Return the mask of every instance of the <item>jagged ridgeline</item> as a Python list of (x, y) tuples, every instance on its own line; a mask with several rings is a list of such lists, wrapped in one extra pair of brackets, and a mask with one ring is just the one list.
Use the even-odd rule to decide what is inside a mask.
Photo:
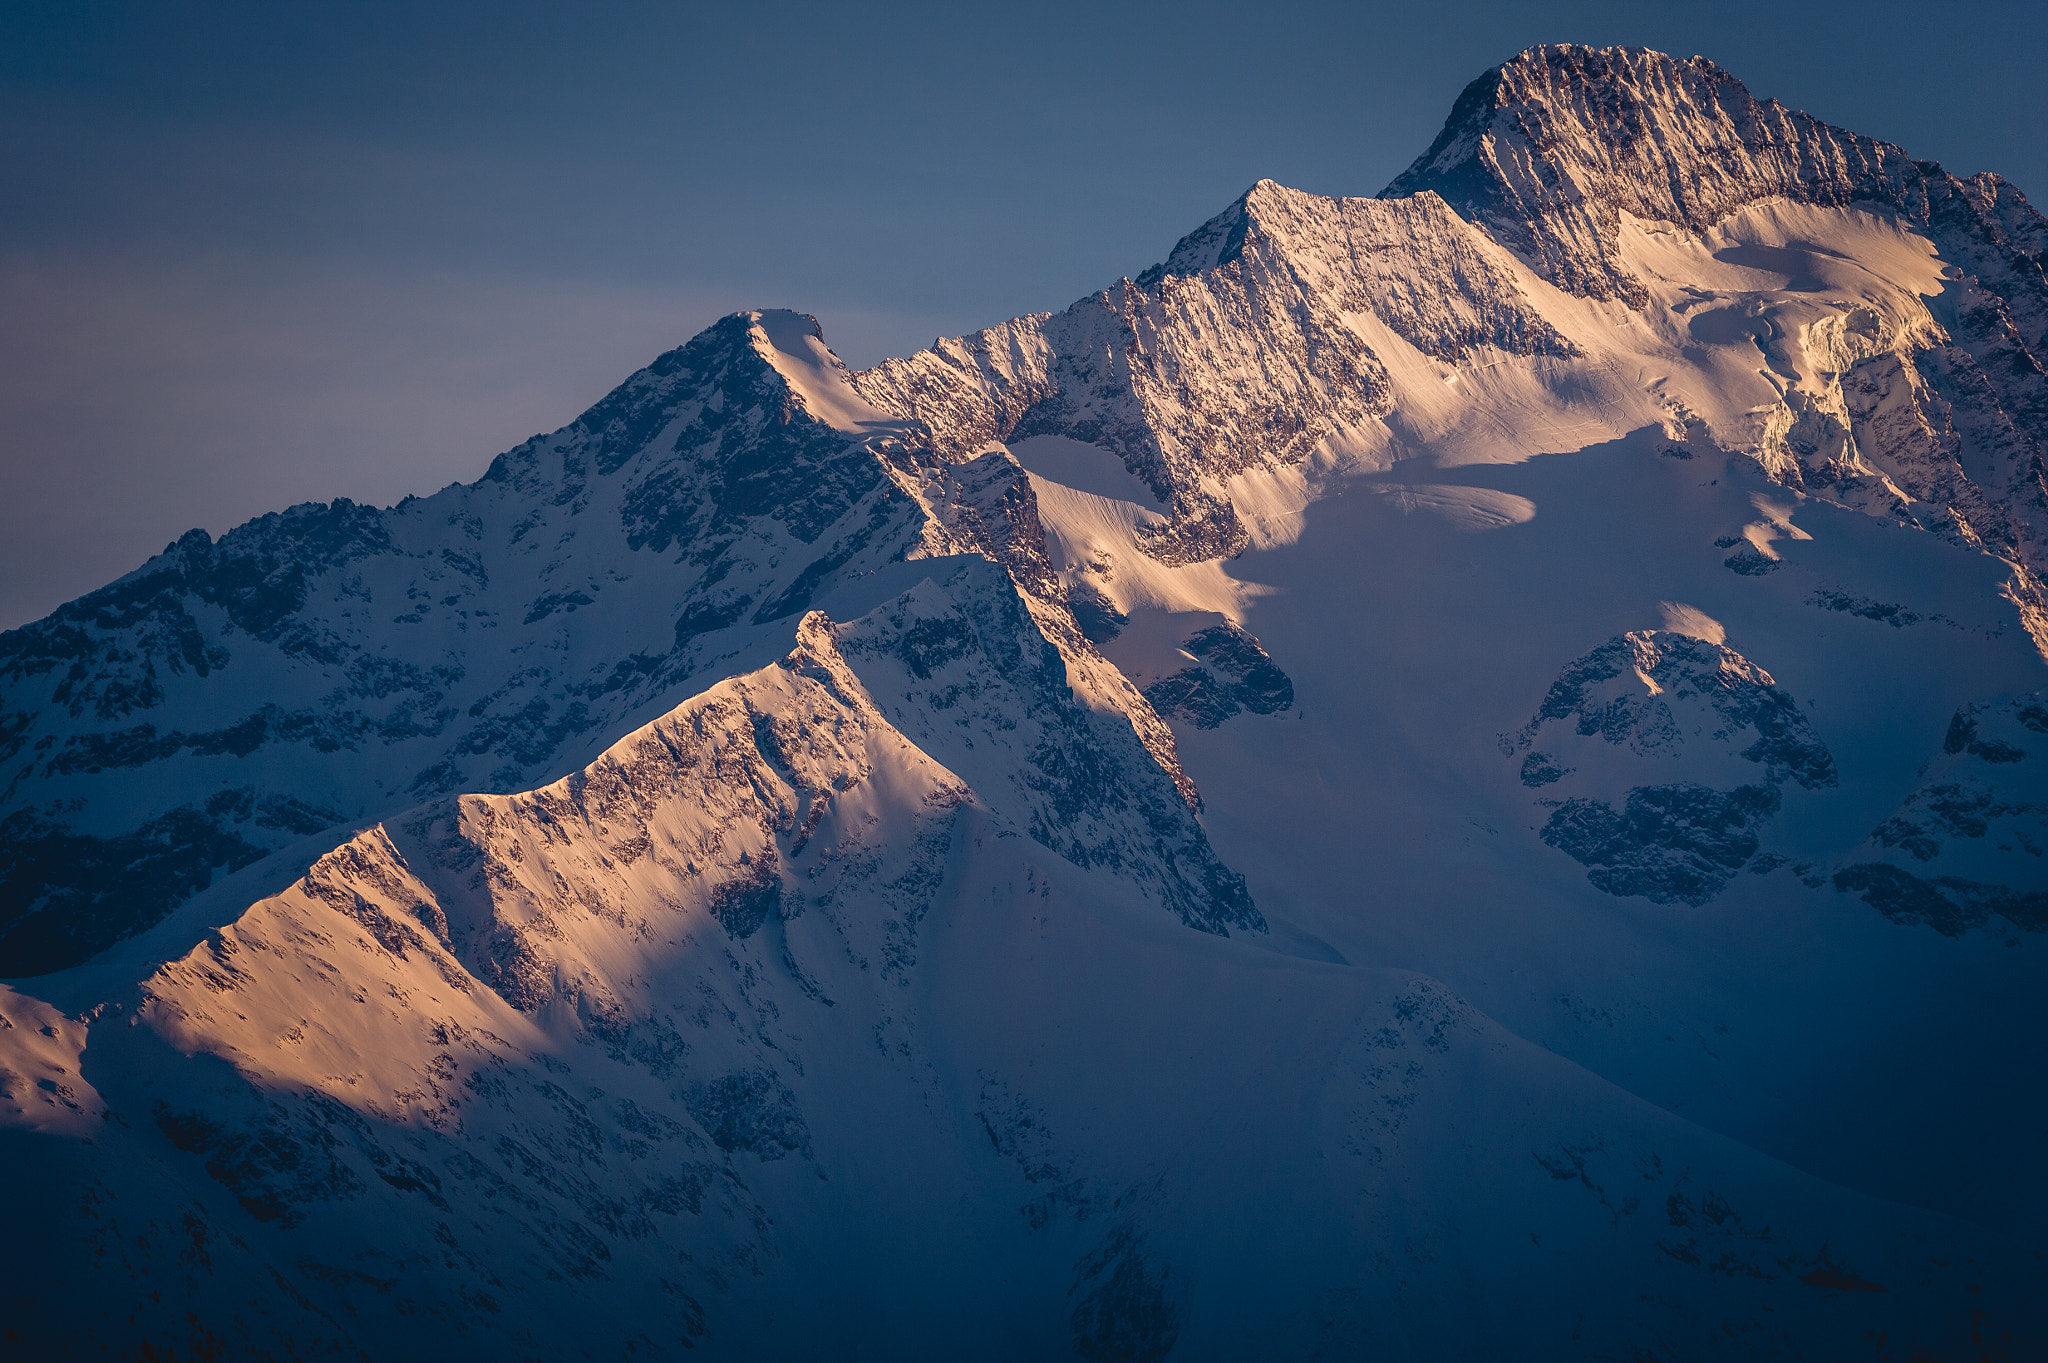
[(1705, 59), (1565, 46), (1528, 50), (1469, 86), (1432, 147), (1380, 197), (1320, 198), (1262, 180), (1150, 267), (1076, 302), (849, 373), (806, 315), (745, 311), (658, 358), (571, 424), (500, 456), (480, 480), (379, 510), (337, 500), (181, 538), (132, 574), (0, 639), (0, 1153), (8, 1162), (5, 1339), (32, 1354), (1086, 1358), (1955, 1356), (2048, 1350), (2038, 1084), (2048, 906), (2048, 223), (1996, 175), (1963, 177), (1762, 99)]
[[(2048, 387), (2040, 358), (2048, 328), (2048, 225), (1995, 174), (1966, 179), (1750, 94), (1713, 63), (1632, 51), (1535, 49), (1468, 87), (1435, 145), (1378, 200), (1315, 198), (1264, 181), (1152, 268), (1059, 314), (1031, 316), (849, 377), (796, 318), (734, 316), (659, 359), (569, 426), (500, 457), (483, 480), (382, 511), (341, 502), (264, 517), (220, 538), (194, 531), (130, 576), (0, 640), (0, 759), (9, 765), (0, 840), (0, 969), (24, 974), (67, 965), (151, 923), (214, 877), (308, 834), (450, 790), (517, 790), (589, 757), (663, 695), (713, 675), (751, 629), (794, 617), (829, 589), (908, 552), (998, 552), (1026, 591), (1062, 606), (1058, 575), (1037, 561), (1028, 489), (970, 461), (994, 442), (1054, 434), (1099, 444), (1155, 493), (1167, 512), (1134, 527), (1133, 550), (1166, 566), (1234, 556), (1254, 541), (1258, 479), (1309, 468), (1337, 436), (1383, 441), (1415, 419), (1398, 369), (1413, 356), (1453, 370), (1491, 353), (1565, 362), (1614, 345), (1610, 334), (1575, 341), (1533, 301), (1511, 247), (1549, 284), (1649, 314), (1655, 309), (1625, 221), (1708, 233), (1756, 205), (1807, 205), (1911, 226), (1940, 251), (1938, 319), (1903, 280), (1884, 281), (1824, 243), (1730, 240), (1709, 265), (1788, 274), (1776, 303), (1693, 292), (1681, 318), (1687, 344), (1722, 331), (1761, 350), (1770, 401), (1720, 423), (1699, 420), (1714, 400), (1667, 384), (1621, 416), (1656, 416), (1681, 437), (1746, 447), (1782, 485), (1916, 523), (2008, 558), (2030, 628), (2043, 635)], [(774, 332), (824, 374), (808, 397), (776, 368)], [(941, 514), (972, 494), (1010, 499), (992, 544), (976, 512)], [(1178, 781), (1164, 729), (1139, 705), (1141, 732)]]
[[(1000, 562), (1047, 620), (1062, 615), (1063, 592), (1045, 560), (1025, 474), (1005, 455), (947, 463), (917, 424), (863, 406), (807, 317), (742, 313), (656, 360), (571, 425), (499, 457), (482, 480), (381, 511), (340, 501), (263, 517), (214, 541), (194, 530), (132, 575), (0, 640), (9, 781), (0, 850), (0, 973), (31, 974), (67, 966), (153, 923), (213, 879), (306, 836), (452, 791), (515, 791), (587, 760), (620, 732), (754, 648), (771, 647), (809, 606), (904, 559), (971, 551)], [(1191, 795), (1166, 730), (1111, 668), (1083, 657), (1074, 680), (1143, 737), (1155, 765)], [(1198, 914), (1220, 925), (1242, 913)]]

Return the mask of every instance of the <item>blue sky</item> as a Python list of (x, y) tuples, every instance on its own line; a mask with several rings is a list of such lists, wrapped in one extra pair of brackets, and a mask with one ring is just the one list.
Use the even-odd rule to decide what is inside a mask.
[(1555, 4), (779, 5), (16, 4), (0, 3), (0, 541), (0, 629), (28, 620), (130, 568), (193, 524), (218, 533), (261, 511), (334, 495), (381, 503), (479, 475), (494, 452), (566, 421), (638, 365), (736, 307), (787, 306), (818, 314), (835, 349), (856, 366), (1025, 311), (1053, 309), (1148, 264), (1261, 175), (1319, 193), (1373, 194), (1427, 145), (1465, 83), (1537, 41), (1624, 43), (1712, 56), (1756, 90), (1967, 173), (1989, 168), (2048, 196), (2040, 75), (2048, 65), (2048, 6)]

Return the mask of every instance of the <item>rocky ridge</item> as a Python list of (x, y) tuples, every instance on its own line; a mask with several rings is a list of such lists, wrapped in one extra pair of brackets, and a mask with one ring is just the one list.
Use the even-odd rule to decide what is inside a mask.
[(1226, 486), (1238, 474), (1299, 467), (1330, 436), (1388, 414), (1395, 400), (1386, 365), (1350, 319), (1369, 315), (1422, 352), (1456, 365), (1485, 348), (1520, 355), (1572, 355), (1577, 349), (1538, 313), (1517, 286), (1503, 253), (1428, 194), (1400, 203), (1319, 198), (1262, 180), (1230, 208), (1181, 241), (1165, 262), (1056, 314), (1031, 315), (861, 372), (853, 381), (870, 402), (914, 416), (932, 429), (939, 448), (960, 456), (997, 442), (1051, 434), (1102, 445), (1168, 505), (1171, 522), (1146, 537), (1145, 550), (1168, 565), (1234, 556), (1251, 542)]
[[(1787, 391), (1778, 429), (1757, 445), (1769, 469), (1788, 485), (1857, 500), (1858, 483), (1886, 485), (1876, 507), (2011, 557), (2021, 570), (2015, 586), (2040, 625), (2048, 547), (2048, 275), (2048, 223), (2013, 186), (1989, 172), (1962, 179), (1895, 146), (1839, 129), (1771, 100), (1757, 100), (1737, 78), (1702, 56), (1681, 60), (1648, 50), (1564, 45), (1531, 49), (1479, 78), (1461, 95), (1435, 144), (1382, 193), (1391, 198), (1434, 193), (1525, 258), (1539, 275), (1575, 295), (1650, 310), (1653, 291), (1624, 246), (1625, 217), (1706, 234), (1748, 208), (1777, 201), (1886, 214), (1927, 236), (1947, 264), (1931, 328), (1881, 328), (1855, 319), (1836, 338), (1833, 391), (1815, 403)], [(1827, 246), (1792, 241), (1785, 265), (1829, 255)], [(1834, 281), (1809, 277), (1794, 291), (1826, 291)]]
[[(1124, 720), (1077, 704), (1059, 651), (1037, 631), (1006, 573), (979, 556), (934, 559), (900, 571), (917, 584), (859, 619), (840, 624), (811, 611), (775, 664), (717, 683), (558, 782), (520, 794), (444, 796), (363, 829), (99, 1009), (128, 1027), (99, 1042), (93, 1081), (66, 1085), (58, 1119), (112, 1121), (168, 1154), (169, 1179), (130, 1181), (110, 1198), (145, 1234), (121, 1253), (131, 1273), (182, 1278), (181, 1306), (258, 1317), (237, 1343), (298, 1353), (339, 1338), (397, 1282), (448, 1348), (479, 1331), (524, 1346), (560, 1340), (556, 1328), (514, 1301), (553, 1301), (558, 1320), (579, 1320), (581, 1293), (632, 1290), (653, 1305), (600, 1336), (691, 1344), (707, 1333), (705, 1306), (771, 1269), (784, 1250), (768, 1188), (790, 1196), (785, 1160), (814, 1185), (830, 1183), (803, 1095), (831, 1092), (849, 1062), (913, 1100), (932, 1041), (914, 995), (923, 924), (983, 848), (1034, 844), (1213, 934), (1264, 927), (1239, 878), (1219, 864)], [(250, 1313), (232, 1264), (318, 1242), (296, 1267), (303, 1294)], [(236, 1078), (212, 1090), (184, 1087), (154, 1048), (230, 1059)], [(33, 1102), (35, 1065), (8, 1051), (0, 1075), (6, 1100)], [(223, 1234), (209, 1203), (253, 1217), (265, 1249)], [(211, 1193), (179, 1199), (181, 1178), (204, 1178)], [(0, 1011), (28, 1019), (18, 995), (5, 994)]]
[[(1666, 631), (1641, 631), (1611, 641), (1564, 668), (1527, 726), (1500, 741), (1505, 753), (1519, 756), (1523, 785), (1566, 795), (1540, 799), (1551, 811), (1540, 832), (1542, 840), (1588, 867), (1588, 881), (1610, 895), (1641, 895), (1655, 903), (1705, 904), (1745, 867), (1765, 873), (1786, 862), (1782, 856), (1762, 850), (1762, 837), (1781, 804), (1780, 788), (1789, 781), (1808, 791), (1838, 785), (1835, 761), (1793, 698), (1765, 671), (1723, 643)], [(1690, 744), (1757, 766), (1756, 778), (1723, 791), (1694, 780), (1632, 783), (1681, 754)], [(1630, 784), (1624, 794), (1613, 790), (1618, 775)]]
[(0, 640), (0, 761), (10, 765), (0, 827), (0, 970), (20, 974), (67, 965), (153, 922), (210, 881), (297, 838), (446, 790), (516, 790), (580, 753), (835, 590), (853, 590), (892, 560), (981, 552), (1010, 570), (1091, 700), (1122, 714), (1191, 802), (1166, 726), (1076, 630), (1045, 557), (1029, 480), (1003, 453), (955, 466), (936, 457), (916, 423), (859, 409), (811, 320), (788, 314), (737, 314), (652, 363), (571, 425), (501, 456), (482, 480), (381, 511), (344, 502), (297, 507), (211, 539), (195, 530), (130, 576)]

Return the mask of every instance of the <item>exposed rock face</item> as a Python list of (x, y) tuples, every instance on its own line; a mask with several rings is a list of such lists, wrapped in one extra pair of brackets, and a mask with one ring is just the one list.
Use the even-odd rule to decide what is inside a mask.
[[(1721, 791), (1695, 781), (1645, 783), (1628, 788), (1618, 811), (1608, 798), (1585, 795), (1541, 801), (1554, 809), (1540, 833), (1544, 841), (1587, 866), (1590, 883), (1612, 895), (1641, 895), (1657, 903), (1704, 904), (1759, 854), (1761, 831), (1781, 806), (1780, 787), (1789, 780), (1808, 790), (1838, 785), (1834, 760), (1794, 701), (1764, 670), (1723, 644), (1666, 631), (1645, 631), (1614, 639), (1564, 668), (1528, 725), (1501, 743), (1509, 755), (1524, 754), (1519, 774), (1525, 787), (1549, 788), (1584, 770), (1563, 789), (1598, 787), (1600, 768), (1633, 772), (1688, 758), (1687, 747), (1704, 748), (1708, 760), (1733, 756), (1760, 767), (1759, 780)], [(1604, 761), (1595, 743), (1649, 762)], [(1565, 750), (1576, 765), (1567, 768), (1553, 750)]]
[[(1903, 512), (1959, 540), (1990, 546), (2022, 567), (2013, 587), (2038, 620), (2048, 603), (2038, 579), (2048, 567), (2048, 313), (2048, 224), (2017, 190), (1992, 173), (1961, 179), (1892, 145), (1835, 128), (1772, 100), (1758, 100), (1733, 76), (1705, 58), (1677, 59), (1643, 49), (1533, 48), (1478, 79), (1462, 94), (1434, 145), (1383, 192), (1388, 198), (1433, 193), (1528, 259), (1538, 274), (1572, 293), (1648, 309), (1653, 288), (1625, 258), (1623, 215), (1704, 234), (1746, 208), (1774, 201), (1890, 213), (1931, 239), (1950, 268), (1934, 310), (1940, 325), (1922, 333), (1881, 327), (1873, 315), (1852, 313), (1837, 336), (1839, 377), (1817, 399), (1793, 390), (1759, 453), (1781, 481), (1896, 514)], [(1801, 266), (1829, 252), (1787, 249), (1722, 252), (1725, 259), (1788, 270), (1793, 291), (1824, 292), (1836, 283)]]
[(1160, 715), (1185, 719), (1200, 728), (1214, 728), (1243, 711), (1269, 715), (1290, 708), (1294, 698), (1292, 682), (1251, 634), (1229, 622), (1199, 631), (1182, 642), (1182, 648), (1197, 664), (1155, 681), (1144, 693)]
[[(1010, 581), (983, 559), (933, 559), (934, 578), (856, 621), (838, 627), (816, 612), (799, 625), (796, 648), (774, 667), (723, 682), (616, 745), (593, 765), (551, 786), (513, 797), (462, 796), (398, 816), (391, 832), (361, 835), (367, 849), (389, 844), (425, 886), (412, 916), (432, 925), (444, 950), (524, 1013), (565, 997), (566, 982), (616, 976), (615, 966), (562, 954), (589, 934), (558, 919), (598, 913), (633, 938), (660, 934), (619, 918), (632, 903), (638, 915), (699, 902), (730, 939), (750, 939), (772, 922), (814, 910), (832, 921), (881, 869), (874, 839), (909, 843), (923, 860), (887, 878), (889, 912), (872, 942), (844, 923), (836, 930), (860, 957), (897, 971), (915, 960), (916, 929), (942, 873), (954, 811), (972, 803), (1075, 864), (1126, 878), (1193, 926), (1213, 932), (1264, 926), (1238, 878), (1216, 862), (1197, 824), (1117, 714), (1092, 714), (1074, 702), (1061, 654), (1035, 630)], [(853, 795), (901, 801), (883, 812), (911, 827), (873, 827), (846, 811)], [(903, 763), (920, 775), (909, 792), (889, 784)]]
[[(1703, 711), (1714, 743), (1732, 746), (1753, 732), (1756, 738), (1739, 751), (1743, 759), (1763, 766), (1772, 785), (1791, 779), (1807, 789), (1837, 785), (1833, 760), (1794, 701), (1765, 671), (1726, 645), (1668, 631), (1642, 631), (1617, 638), (1570, 664), (1552, 685), (1537, 713), (1511, 744), (1514, 751), (1526, 750), (1552, 721), (1572, 721), (1576, 733), (1647, 756), (1682, 745), (1685, 732), (1700, 733)], [(1674, 706), (1693, 720), (1689, 730), (1678, 721)]]
[(1155, 286), (1171, 276), (1196, 276), (1251, 254), (1282, 263), (1311, 291), (1340, 313), (1372, 313), (1419, 351), (1451, 365), (1465, 362), (1484, 348), (1521, 356), (1574, 357), (1579, 349), (1545, 320), (1520, 288), (1505, 260), (1431, 192), (1399, 200), (1315, 197), (1263, 180), (1228, 210), (1179, 243), (1166, 261), (1138, 277), (1140, 286)]
[(1008, 580), (971, 558), (945, 579), (943, 596), (922, 588), (835, 632), (837, 646), (872, 694), (888, 696), (902, 710), (895, 722), (911, 740), (972, 782), (992, 807), (1076, 866), (1099, 867), (1128, 877), (1191, 926), (1215, 933), (1265, 926), (1237, 874), (1218, 862), (1196, 820), (1165, 773), (1150, 758), (1123, 711), (1079, 705), (1073, 667), (1041, 631)]
[(1967, 705), (1954, 714), (1940, 752), (1924, 768), (1919, 784), (1832, 881), (1838, 890), (1853, 891), (1894, 921), (1924, 923), (1947, 935), (1960, 936), (1974, 928), (1991, 929), (1994, 915), (2014, 929), (2048, 931), (2048, 799), (2044, 799), (2044, 768), (2048, 768), (2048, 695), (2039, 692), (2013, 699)]
[[(67, 1088), (75, 1112), (119, 1102), (176, 1176), (209, 1182), (271, 1234), (307, 1233), (298, 1268), (330, 1311), (402, 1278), (409, 1301), (434, 1304), (428, 1337), (497, 1328), (490, 1318), (511, 1311), (514, 1337), (555, 1338), (558, 1327), (507, 1296), (535, 1294), (574, 1321), (574, 1298), (610, 1282), (645, 1294), (630, 1321), (594, 1326), (689, 1343), (706, 1335), (704, 1307), (784, 1254), (768, 1166), (796, 1165), (812, 1185), (830, 1184), (807, 1106), (822, 1092), (843, 1113), (848, 1056), (908, 1098), (931, 1063), (912, 988), (933, 907), (962, 894), (962, 870), (1010, 841), (1036, 845), (1213, 935), (1264, 927), (1258, 912), (1121, 715), (1078, 704), (1060, 651), (1037, 632), (1011, 578), (980, 556), (930, 560), (931, 576), (863, 617), (843, 624), (809, 612), (780, 661), (712, 686), (558, 782), (519, 794), (442, 797), (364, 829), (313, 860), (299, 877), (149, 975), (117, 1007), (135, 1020), (96, 1088)], [(147, 1057), (164, 1042), (183, 1052), (237, 1056), (234, 1077), (196, 1089)], [(154, 1265), (152, 1212), (176, 1220), (165, 1188), (144, 1181), (123, 1206), (145, 1232), (137, 1261)], [(187, 1305), (239, 1300), (238, 1276), (205, 1266), (179, 1295)], [(301, 1296), (260, 1327), (320, 1336), (322, 1309)], [(213, 1233), (200, 1198), (183, 1213), (202, 1246)], [(817, 1037), (798, 1006), (849, 1030)], [(276, 1037), (280, 1008), (298, 1020)]]
[(1434, 191), (1469, 220), (1478, 221), (1532, 261), (1540, 274), (1574, 293), (1646, 306), (1649, 293), (1623, 262), (1618, 247), (1620, 213), (1703, 231), (1745, 206), (1774, 197), (1836, 207), (1880, 203), (1925, 226), (1947, 255), (1975, 273), (2011, 284), (2030, 323), (2024, 334), (2037, 347), (2048, 324), (2048, 298), (2040, 263), (2048, 228), (2021, 196), (1993, 174), (1957, 180), (1934, 163), (1914, 160), (1896, 146), (1838, 129), (1772, 100), (1757, 100), (1737, 78), (1702, 56), (1682, 60), (1647, 50), (1562, 45), (1533, 48), (1475, 80), (1460, 96), (1435, 144), (1383, 192), (1386, 198)]
[(1779, 793), (1770, 785), (1745, 785), (1723, 793), (1694, 783), (1634, 787), (1619, 812), (1603, 800), (1569, 799), (1560, 804), (1542, 830), (1542, 839), (1588, 867), (1588, 880), (1603, 891), (1619, 896), (1639, 895), (1657, 904), (1678, 901), (1697, 907), (1711, 899), (1759, 850), (1758, 828), (1779, 809)]
[(1171, 508), (1173, 520), (1151, 538), (1147, 550), (1169, 565), (1233, 556), (1249, 541), (1220, 484), (1243, 471), (1299, 465), (1329, 435), (1384, 414), (1392, 404), (1386, 368), (1346, 315), (1370, 314), (1424, 353), (1455, 364), (1485, 346), (1520, 355), (1571, 355), (1576, 347), (1540, 316), (1516, 284), (1506, 254), (1429, 195), (1398, 203), (1316, 197), (1262, 181), (1222, 214), (1183, 240), (1164, 263), (1056, 314), (1029, 316), (862, 372), (854, 382), (868, 400), (927, 422), (941, 449), (967, 454), (992, 442), (1052, 433), (1100, 445), (1113, 452)]
[(934, 457), (921, 427), (859, 406), (808, 318), (738, 313), (654, 362), (569, 426), (499, 457), (483, 480), (382, 511), (340, 502), (264, 517), (213, 541), (195, 530), (130, 576), (0, 640), (0, 762), (11, 768), (0, 802), (0, 974), (34, 973), (72, 963), (148, 925), (213, 879), (297, 838), (449, 790), (513, 790), (547, 774), (817, 598), (905, 557), (984, 552), (1014, 573), (1095, 703), (1123, 712), (1189, 802), (1198, 798), (1173, 757), (1171, 735), (1129, 684), (1098, 658), (1067, 617), (1023, 471), (1004, 454), (956, 466)]

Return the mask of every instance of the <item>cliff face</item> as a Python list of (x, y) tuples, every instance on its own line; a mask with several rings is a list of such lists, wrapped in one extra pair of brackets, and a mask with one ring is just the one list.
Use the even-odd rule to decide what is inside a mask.
[(0, 973), (38, 973), (73, 963), (148, 926), (215, 878), (329, 826), (378, 817), (440, 792), (517, 790), (587, 759), (620, 732), (762, 647), (816, 601), (851, 591), (855, 613), (873, 603), (863, 584), (888, 563), (932, 554), (983, 553), (1007, 567), (1073, 660), (1090, 701), (1124, 715), (1189, 801), (1197, 797), (1174, 761), (1170, 732), (1065, 619), (1063, 590), (1045, 563), (1033, 495), (1021, 468), (1001, 455), (955, 467), (936, 455), (921, 427), (861, 404), (808, 317), (736, 314), (634, 375), (577, 422), (501, 456), (482, 480), (381, 510), (340, 502), (263, 517), (214, 541), (195, 530), (130, 576), (0, 639), (0, 755), (9, 765), (0, 820)]
[(1319, 198), (1263, 180), (1227, 210), (1181, 241), (1165, 262), (1059, 313), (1026, 317), (862, 372), (853, 381), (870, 400), (926, 422), (944, 450), (965, 453), (995, 442), (1055, 434), (1111, 449), (1166, 504), (1171, 516), (1142, 539), (1147, 554), (1171, 566), (1236, 555), (1251, 541), (1226, 486), (1240, 474), (1301, 466), (1329, 437), (1384, 417), (1397, 403), (1395, 383), (1356, 318), (1374, 317), (1411, 346), (1450, 365), (1467, 361), (1483, 348), (1519, 355), (1560, 356), (1578, 353), (1530, 304), (1496, 246), (1428, 195), (1397, 203)]
[[(1433, 146), (1382, 193), (1390, 199), (1432, 191), (1526, 259), (1537, 274), (1573, 294), (1652, 310), (1654, 288), (1623, 243), (1625, 217), (1707, 234), (1746, 209), (1774, 201), (1886, 215), (1932, 242), (1945, 269), (1931, 306), (1938, 328), (1879, 338), (1888, 355), (1851, 353), (1839, 359), (1850, 420), (1831, 428), (1837, 444), (1849, 425), (1869, 464), (1891, 475), (1911, 500), (1927, 502), (1948, 533), (1985, 539), (2031, 570), (2021, 589), (2038, 613), (2048, 498), (2048, 276), (2048, 223), (2013, 186), (1988, 173), (1961, 179), (1892, 145), (1836, 128), (1772, 100), (1758, 100), (1733, 76), (1705, 58), (1676, 59), (1645, 49), (1533, 48), (1468, 86)], [(1777, 449), (1774, 471), (1795, 487), (1858, 462), (1814, 458), (1829, 437), (1807, 431), (1791, 437), (1803, 460)], [(1824, 294), (1834, 282), (1795, 267), (1792, 288)], [(1796, 401), (1787, 409), (1785, 425), (1827, 426)], [(1838, 253), (1823, 240), (1791, 244), (1824, 258)]]
[(1899, 147), (1842, 130), (1769, 99), (1757, 100), (1737, 78), (1702, 56), (1681, 60), (1648, 50), (1561, 45), (1531, 49), (1474, 81), (1460, 97), (1436, 142), (1381, 195), (1393, 199), (1431, 190), (1527, 257), (1540, 274), (1576, 294), (1646, 306), (1649, 296), (1617, 249), (1620, 213), (1705, 231), (1744, 207), (1775, 197), (1830, 208), (1880, 203), (1929, 230), (1947, 258), (2012, 290), (2036, 347), (2048, 325), (2041, 266), (2048, 226), (2017, 191), (1993, 174), (1958, 180), (1933, 162), (1913, 160)]

